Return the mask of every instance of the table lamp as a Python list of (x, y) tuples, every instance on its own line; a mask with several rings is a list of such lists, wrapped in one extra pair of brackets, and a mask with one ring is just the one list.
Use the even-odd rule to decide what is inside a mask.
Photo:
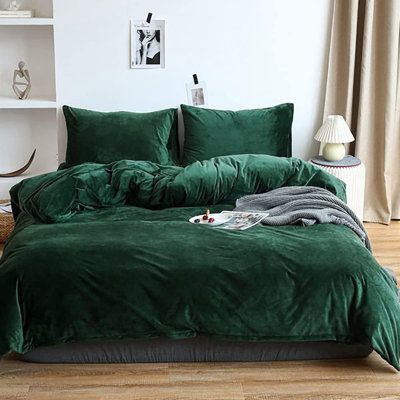
[(350, 130), (344, 118), (340, 115), (329, 115), (324, 123), (315, 135), (314, 139), (324, 144), (323, 151), (323, 157), (328, 161), (338, 161), (343, 159), (345, 155), (345, 148), (344, 143), (349, 143), (354, 141), (355, 139)]

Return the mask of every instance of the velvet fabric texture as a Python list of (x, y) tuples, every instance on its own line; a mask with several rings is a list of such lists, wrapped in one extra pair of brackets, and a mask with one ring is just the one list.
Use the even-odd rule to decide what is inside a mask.
[(22, 211), (45, 223), (65, 222), (78, 212), (99, 208), (129, 205), (152, 209), (187, 206), (201, 206), (224, 203), (233, 205), (238, 198), (248, 194), (262, 193), (283, 186), (314, 186), (326, 188), (345, 202), (345, 184), (341, 181), (311, 164), (295, 158), (283, 158), (261, 155), (239, 155), (221, 157), (195, 163), (185, 168), (174, 166), (163, 166), (148, 162), (137, 162), (126, 160), (107, 165), (97, 164), (86, 164), (42, 175), (23, 182), (12, 189), (12, 202), (16, 216)]
[(181, 105), (185, 129), (185, 137), (183, 157), (183, 164), (187, 165), (196, 161), (200, 161), (219, 156), (243, 154), (264, 154), (289, 158), (292, 154), (292, 136), (293, 104), (282, 104), (271, 108), (236, 111), (224, 111), (207, 109), (185, 105)]
[(145, 160), (167, 165), (179, 162), (179, 150), (177, 125), (177, 109), (170, 109), (147, 113), (117, 112), (100, 112), (75, 108), (64, 105), (63, 109), (67, 126), (68, 136), (66, 163), (67, 167), (81, 164), (86, 162), (105, 163), (127, 159), (134, 160)]
[(25, 352), (40, 346), (72, 342), (160, 337), (183, 338), (200, 335), (237, 340), (306, 341), (333, 341), (371, 345), (384, 359), (399, 369), (400, 341), (400, 307), (394, 282), (379, 265), (355, 234), (347, 227), (327, 224), (311, 226), (254, 227), (246, 231), (225, 231), (189, 223), (188, 219), (210, 207), (213, 212), (232, 209), (237, 198), (250, 193), (260, 193), (282, 186), (299, 185), (324, 187), (341, 198), (345, 199), (345, 186), (343, 182), (304, 161), (266, 156), (247, 155), (219, 158), (193, 164), (187, 167), (163, 166), (148, 162), (122, 161), (107, 165), (86, 164), (25, 180), (12, 189), (13, 210), (17, 219), (16, 229), (7, 243), (0, 264), (0, 355), (10, 351)]

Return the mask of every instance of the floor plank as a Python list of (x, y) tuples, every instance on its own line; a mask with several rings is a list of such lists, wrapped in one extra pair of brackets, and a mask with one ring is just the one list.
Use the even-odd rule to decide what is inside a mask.
[[(200, 364), (194, 363), (103, 365), (44, 365), (23, 363), (10, 358), (0, 360), (0, 400), (98, 400), (102, 399), (121, 400), (171, 399), (176, 400), (202, 399), (211, 400), (337, 400), (400, 400), (400, 375), (374, 352), (369, 358), (360, 360), (341, 360), (256, 363), (214, 363)], [(366, 224), (372, 242), (374, 253), (380, 263), (393, 269), (400, 280), (400, 220), (388, 226), (376, 224)]]
[(88, 399), (137, 400), (171, 399), (178, 400), (191, 400), (195, 399), (202, 400), (244, 400), (242, 385), (238, 382), (222, 383), (218, 384), (214, 383), (203, 382), (189, 385), (176, 385), (172, 384), (156, 385), (134, 385), (114, 386), (98, 384), (95, 388), (94, 386), (77, 388), (74, 386), (54, 386), (56, 387), (31, 386), (29, 393), (29, 400), (33, 399), (38, 400), (52, 399), (63, 400)]
[(372, 243), (374, 255), (381, 264), (389, 267), (395, 271), (398, 279), (400, 282), (400, 221), (392, 221), (390, 225), (388, 226), (380, 224), (373, 224), (371, 223), (365, 224), (367, 231)]

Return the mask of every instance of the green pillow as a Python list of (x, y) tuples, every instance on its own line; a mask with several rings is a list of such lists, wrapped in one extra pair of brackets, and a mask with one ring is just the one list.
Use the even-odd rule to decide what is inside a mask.
[(238, 111), (225, 111), (206, 109), (185, 105), (181, 105), (185, 128), (184, 154), (183, 165), (220, 156), (242, 154), (263, 154), (286, 157), (291, 157), (291, 129), (293, 117), (293, 104), (288, 103), (269, 108)]
[(170, 109), (148, 113), (114, 112), (105, 113), (63, 106), (68, 132), (68, 140), (66, 158), (67, 167), (87, 162), (102, 163), (108, 163), (125, 159), (150, 161), (165, 165), (174, 164), (178, 159), (177, 109)]

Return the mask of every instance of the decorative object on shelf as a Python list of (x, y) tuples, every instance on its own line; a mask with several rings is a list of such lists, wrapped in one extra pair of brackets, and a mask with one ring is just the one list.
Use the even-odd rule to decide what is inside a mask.
[[(19, 99), (23, 100), (27, 99), (31, 89), (31, 81), (29, 72), (26, 68), (24, 70), (25, 64), (22, 60), (18, 64), (18, 70), (14, 71), (13, 85), (13, 89), (15, 93)], [(19, 87), (23, 87), (22, 91)], [(18, 79), (23, 79), (21, 80)]]
[(20, 10), (20, 4), (17, 0), (13, 0), (9, 2), (9, 6), (7, 10), (0, 10), (0, 18), (32, 18), (34, 15), (34, 10)]
[(36, 149), (35, 149), (26, 165), (19, 169), (13, 172), (8, 173), (4, 174), (0, 174), (0, 178), (9, 178), (18, 176), (25, 172), (30, 167), (32, 163), (36, 153)]
[(33, 18), (34, 16), (34, 10), (20, 10), (16, 11), (0, 10), (0, 18)]
[(152, 13), (149, 13), (146, 20), (131, 20), (131, 69), (156, 69), (165, 68), (165, 20), (152, 20)]
[(330, 161), (338, 161), (343, 159), (345, 155), (345, 148), (343, 143), (349, 143), (354, 141), (355, 139), (350, 130), (344, 118), (340, 115), (330, 115), (318, 131), (314, 138), (316, 140), (324, 144), (323, 153), (325, 160)]
[(355, 157), (347, 155), (342, 160), (330, 162), (326, 160), (323, 156), (315, 156), (309, 161), (314, 165), (342, 180), (342, 181), (346, 183), (346, 189), (347, 203), (361, 221), (363, 221), (364, 203), (365, 181), (365, 167), (361, 160)]
[(0, 243), (4, 243), (8, 238), (12, 232), (14, 228), (14, 220), (13, 215), (12, 213), (7, 210), (9, 210), (10, 202), (6, 200), (0, 200)]
[(187, 98), (189, 105), (196, 106), (207, 106), (207, 90), (205, 81), (199, 83), (198, 79), (197, 74), (193, 74), (193, 83), (187, 83), (186, 86), (187, 94)]
[(20, 7), (20, 5), (18, 1), (17, 0), (13, 0), (9, 2), (8, 12), (9, 11), (18, 11)]

